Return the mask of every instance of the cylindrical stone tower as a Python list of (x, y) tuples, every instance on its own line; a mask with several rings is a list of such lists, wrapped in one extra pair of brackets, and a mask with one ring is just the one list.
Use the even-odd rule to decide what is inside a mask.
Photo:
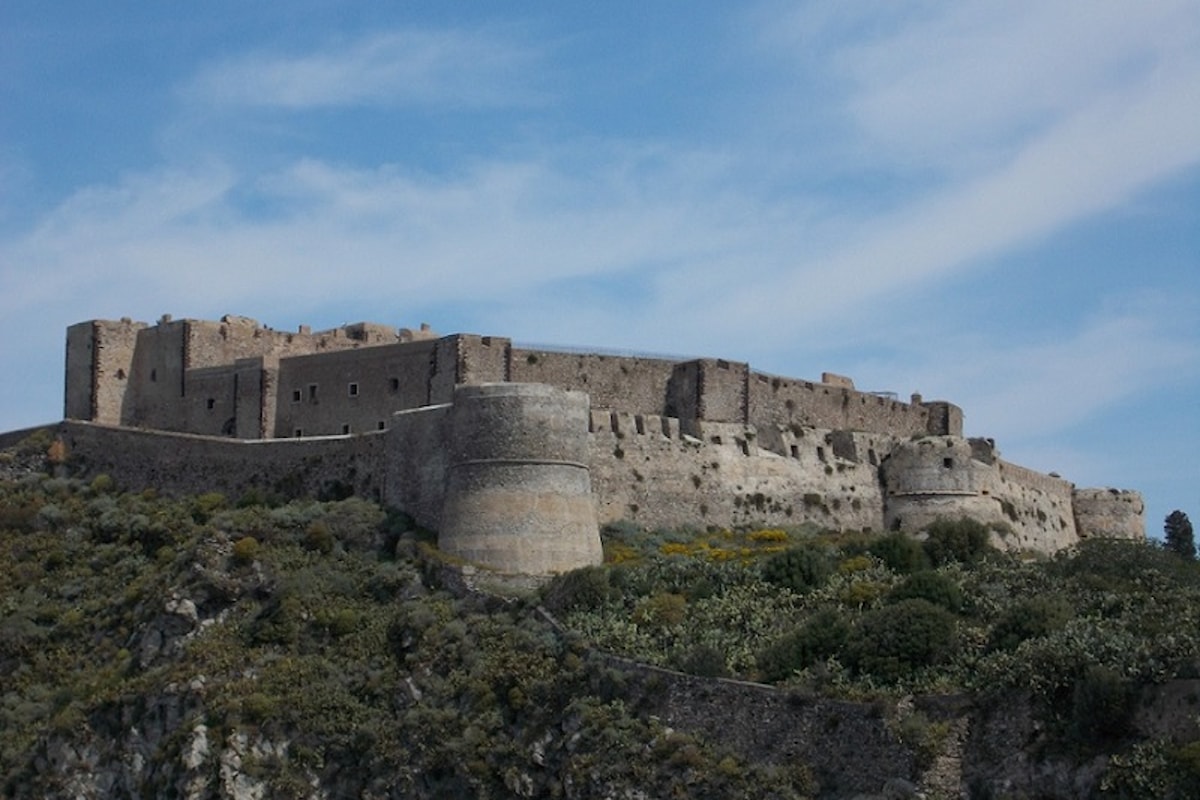
[(449, 423), (449, 465), (438, 547), (447, 552), (500, 572), (544, 575), (602, 562), (596, 509), (587, 465), (589, 397), (583, 392), (565, 391), (541, 384), (496, 383), (456, 387)]
[(890, 530), (916, 533), (940, 517), (953, 518), (967, 516), (985, 523), (1002, 522), (1004, 518), (998, 501), (989, 495), (991, 487), (986, 474), (988, 467), (973, 460), (972, 448), (968, 440), (952, 436), (929, 436), (898, 444), (881, 466), (886, 489), (885, 504), (885, 526)]

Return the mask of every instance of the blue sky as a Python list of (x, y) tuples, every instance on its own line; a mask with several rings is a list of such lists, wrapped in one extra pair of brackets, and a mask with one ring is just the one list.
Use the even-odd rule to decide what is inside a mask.
[(726, 357), (786, 376), (817, 377), (825, 370), (853, 375), (859, 387), (950, 400), (965, 408), (967, 434), (995, 437), (1005, 458), (1091, 486), (1133, 487), (1146, 493), (1151, 534), (1174, 507), (1200, 518), (1200, 1), (1110, 2), (591, 3), (291, 2), (285, 8), (239, 2), (177, 4), (7, 1), (0, 7), (0, 412), (0, 430), (59, 419), (64, 327), (81, 319), (250, 316), (278, 329), (368, 321), (511, 336), (514, 340)]

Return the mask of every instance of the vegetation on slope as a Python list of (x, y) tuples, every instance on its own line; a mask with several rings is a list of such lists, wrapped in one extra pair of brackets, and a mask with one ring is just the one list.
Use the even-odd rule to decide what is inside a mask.
[[(610, 566), (563, 575), (547, 588), (547, 603), (558, 611), (564, 624), (606, 650), (665, 667), (770, 682), (795, 689), (857, 699), (965, 692), (984, 699), (1014, 692), (1028, 693), (1060, 751), (1081, 757), (1115, 752), (1106, 781), (1112, 796), (1195, 797), (1200, 788), (1200, 742), (1135, 741), (1129, 730), (1143, 688), (1178, 678), (1196, 678), (1200, 654), (1200, 570), (1195, 562), (1152, 544), (1094, 539), (1054, 558), (1028, 559), (991, 550), (986, 528), (970, 520), (937, 522), (923, 543), (905, 536), (835, 535), (799, 530), (644, 533), (619, 525), (605, 531)], [(1141, 781), (1157, 787), (1152, 793), (1126, 792)]]
[(439, 588), (443, 568), (419, 530), (365, 501), (231, 504), (218, 494), (176, 499), (118, 492), (105, 475), (88, 482), (33, 475), (0, 484), (0, 776), (4, 796), (74, 796), (83, 780), (99, 795), (145, 797), (188, 794), (199, 784), (202, 798), (241, 786), (267, 785), (271, 796), (309, 796), (317, 786), (335, 796), (472, 797), (546, 796), (599, 797), (636, 789), (657, 797), (802, 797), (813, 787), (807, 769), (757, 765), (659, 723), (639, 710), (617, 679), (579, 643), (561, 635), (525, 600), (503, 601)]
[[(463, 590), (424, 534), (402, 517), (364, 501), (276, 503), (262, 496), (169, 498), (119, 491), (110, 478), (57, 478), (22, 468), (0, 483), (0, 784), (4, 797), (76, 796), (84, 783), (97, 795), (206, 797), (264, 785), (272, 796), (343, 796), (606, 797), (638, 792), (655, 797), (803, 797), (820, 791), (809, 764), (763, 760), (666, 726), (650, 697), (661, 685), (630, 680), (597, 650), (696, 675), (773, 682), (791, 699), (822, 695), (896, 707), (911, 695), (965, 693), (977, 698), (1029, 695), (1048, 734), (1042, 745), (1080, 760), (1107, 755), (1099, 791), (1103, 797), (1196, 797), (1200, 779), (1200, 743), (1170, 735), (1130, 735), (1146, 687), (1196, 675), (1200, 656), (1200, 579), (1195, 562), (1154, 546), (1094, 540), (1058, 558), (1026, 560), (989, 550), (986, 530), (970, 521), (939, 522), (922, 543), (901, 535), (842, 535), (812, 530), (646, 531), (619, 525), (605, 531), (606, 564), (559, 576), (535, 594), (503, 599)], [(896, 718), (893, 734), (911, 745), (918, 767), (928, 767), (948, 733), (944, 723), (912, 714)], [(548, 607), (561, 627), (552, 626), (537, 606)]]

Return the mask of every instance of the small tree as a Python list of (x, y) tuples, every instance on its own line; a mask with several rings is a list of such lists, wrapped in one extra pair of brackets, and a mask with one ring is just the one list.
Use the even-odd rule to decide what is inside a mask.
[(1164, 527), (1166, 548), (1171, 551), (1189, 560), (1194, 560), (1196, 556), (1196, 548), (1194, 540), (1193, 527), (1186, 514), (1179, 510), (1175, 510), (1166, 517)]

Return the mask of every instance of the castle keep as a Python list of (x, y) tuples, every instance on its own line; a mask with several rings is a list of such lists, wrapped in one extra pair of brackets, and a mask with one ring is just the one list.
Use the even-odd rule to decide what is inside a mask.
[(164, 318), (154, 325), (128, 320), (82, 322), (67, 331), (64, 440), (75, 458), (95, 472), (110, 472), (125, 484), (176, 490), (222, 490), (236, 495), (253, 488), (296, 494), (358, 493), (398, 507), (438, 533), (441, 548), (501, 571), (545, 573), (599, 561), (598, 524), (624, 519), (648, 526), (820, 525), (827, 528), (917, 531), (937, 516), (968, 515), (995, 526), (999, 546), (1051, 552), (1091, 535), (1144, 537), (1141, 498), (1134, 492), (1076, 489), (1065, 480), (1004, 462), (990, 440), (963, 438), (963, 411), (951, 403), (857, 391), (850, 379), (826, 373), (818, 382), (768, 375), (739, 362), (711, 359), (678, 360), (518, 347), (507, 338), (401, 329), (364, 322), (324, 331), (277, 332), (245, 317), (225, 316), (220, 322)]

